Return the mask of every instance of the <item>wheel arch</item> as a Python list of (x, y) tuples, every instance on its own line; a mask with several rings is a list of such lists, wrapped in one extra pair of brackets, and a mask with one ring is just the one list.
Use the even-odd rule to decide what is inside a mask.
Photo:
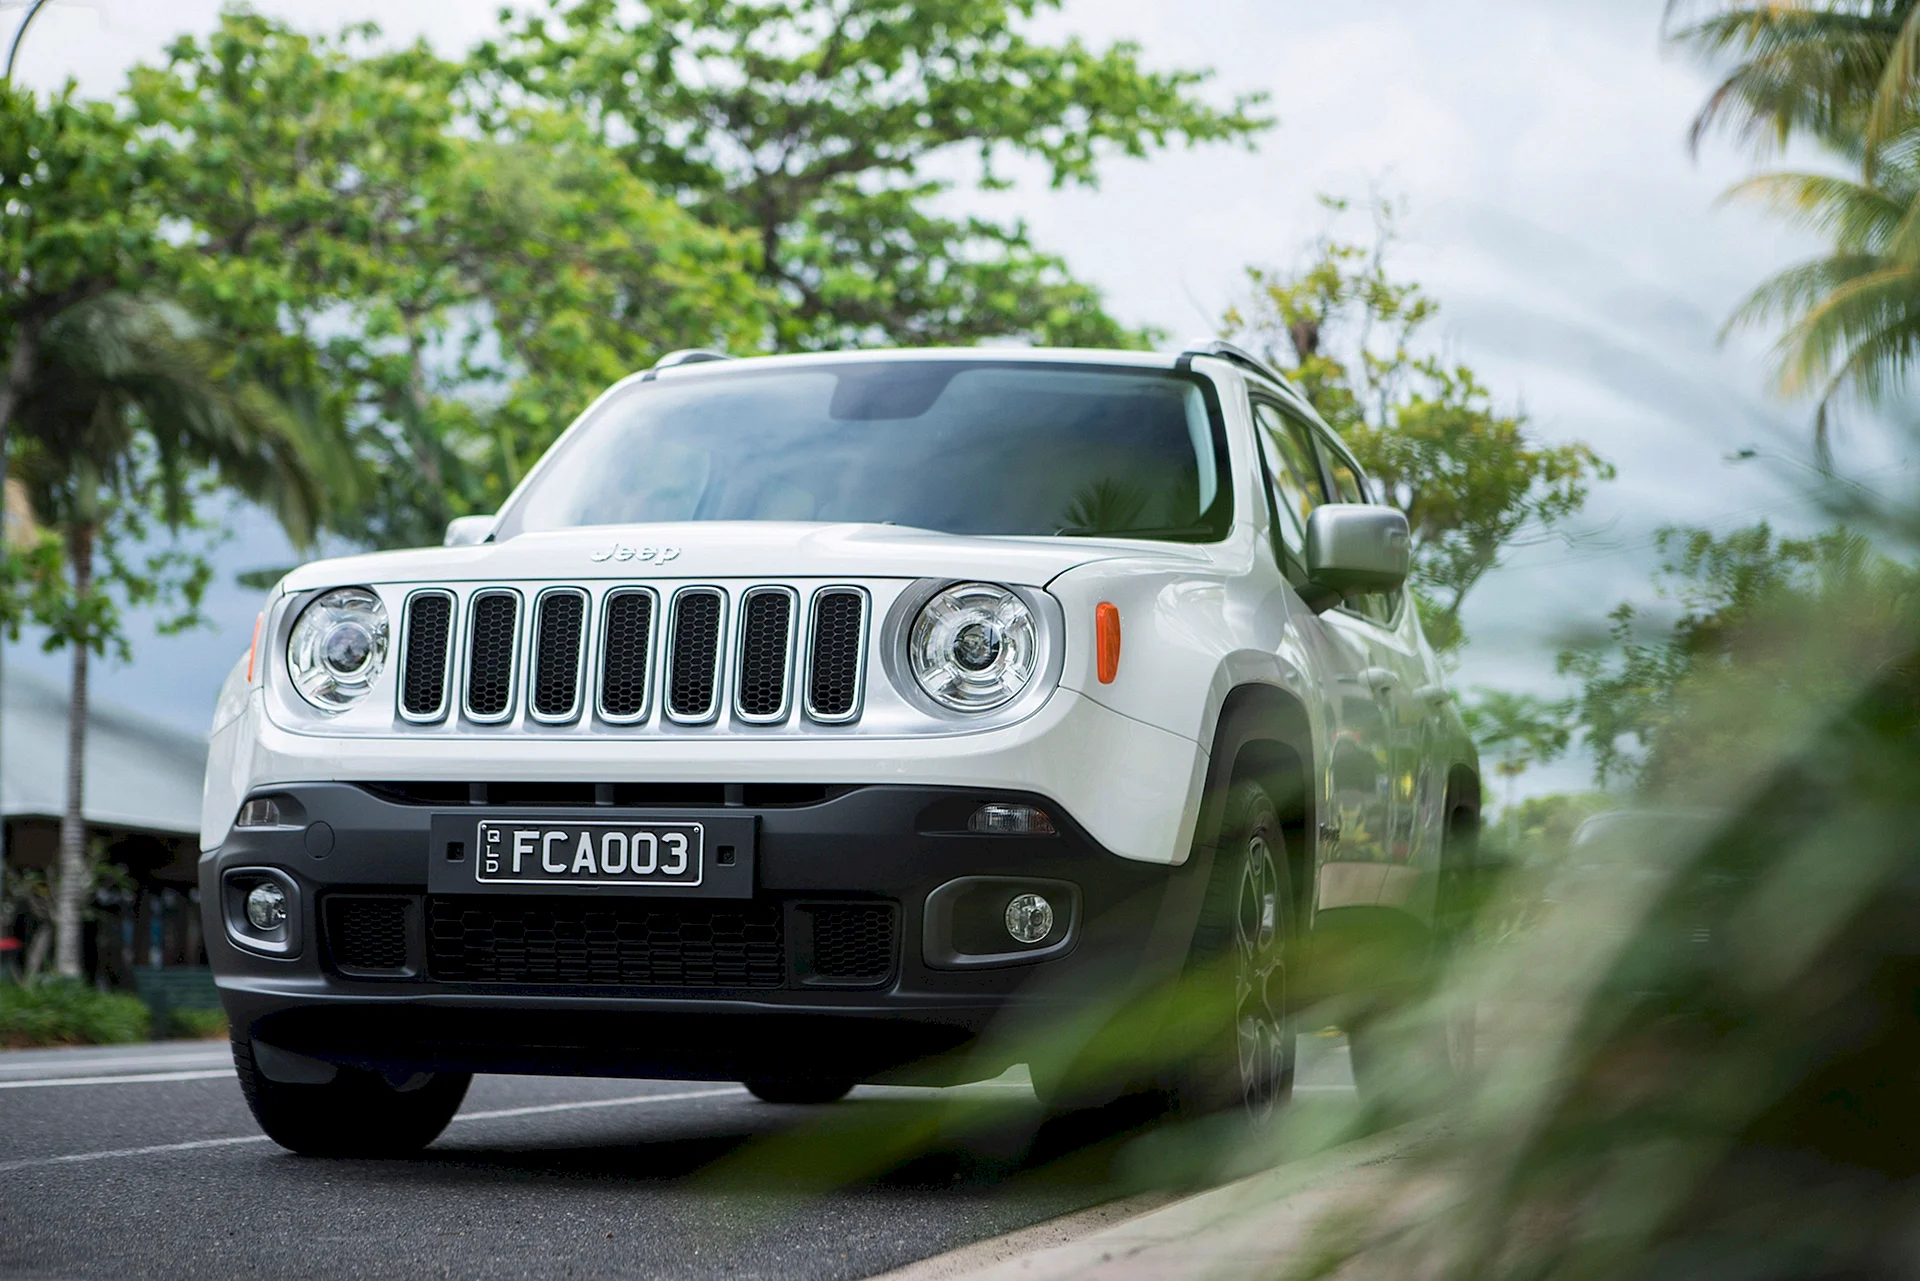
[(1304, 927), (1310, 919), (1316, 861), (1319, 804), (1313, 726), (1305, 705), (1290, 692), (1269, 684), (1240, 685), (1228, 694), (1218, 716), (1196, 830), (1197, 842), (1216, 848), (1228, 793), (1234, 784), (1251, 779), (1263, 783), (1278, 812), (1286, 842), (1289, 881), (1295, 903), (1295, 919)]

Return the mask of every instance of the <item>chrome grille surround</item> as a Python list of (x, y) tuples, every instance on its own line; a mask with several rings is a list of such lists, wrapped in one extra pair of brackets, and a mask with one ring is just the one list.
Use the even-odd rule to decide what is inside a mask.
[[(719, 587), (685, 586), (674, 591), (669, 612), (663, 670), (663, 703), (666, 717), (675, 724), (694, 725), (713, 723), (719, 716), (723, 687), (722, 673), (727, 669), (723, 658), (728, 637), (727, 596)], [(683, 634), (689, 629), (710, 626), (693, 611), (704, 609), (703, 601), (712, 600), (711, 642), (702, 641), (697, 634)], [(696, 704), (691, 699), (704, 687), (705, 701)]]
[[(457, 601), (454, 592), (439, 588), (422, 588), (408, 593), (401, 611), (401, 624), (398, 648), (398, 711), (403, 720), (416, 724), (431, 724), (445, 719), (449, 713), (456, 646), (460, 632), (456, 625)], [(431, 624), (422, 623), (417, 632), (416, 608), (425, 607), (433, 602), (444, 602), (445, 620), (439, 626), (444, 633), (440, 638), (438, 694), (431, 706), (416, 709), (413, 697), (418, 690), (414, 682), (427, 674), (415, 671), (415, 645), (430, 645)]]
[[(733, 684), (734, 714), (742, 722), (761, 725), (782, 723), (791, 715), (796, 631), (799, 613), (797, 592), (782, 586), (752, 587), (741, 596), (739, 634), (734, 646)], [(755, 652), (756, 647), (774, 638), (758, 634), (764, 610), (778, 610), (784, 604), (784, 619), (775, 621), (780, 648), (777, 665), (778, 704), (771, 708), (762, 707), (763, 697), (758, 691), (768, 678), (766, 656)]]
[[(467, 720), (482, 724), (505, 723), (515, 716), (520, 645), (521, 595), (515, 588), (489, 587), (474, 592), (468, 602), (462, 685), (462, 711)], [(506, 634), (503, 639), (492, 634), (503, 625), (490, 602), (504, 598), (512, 604), (504, 623)], [(487, 682), (482, 706), (475, 706), (476, 682)], [(498, 708), (493, 707), (493, 685), (503, 687)], [(489, 617), (482, 619), (482, 610), (487, 610)], [(478, 653), (485, 646), (486, 654)]]
[[(805, 713), (810, 721), (825, 725), (848, 724), (859, 719), (863, 710), (867, 673), (867, 653), (870, 641), (872, 602), (867, 589), (854, 585), (830, 585), (814, 591), (810, 604), (807, 632), (807, 661), (803, 677)], [(849, 596), (858, 600), (859, 617), (851, 678), (852, 694), (845, 707), (823, 706), (816, 696), (816, 681), (823, 675), (821, 649), (823, 644), (822, 609), (832, 598)]]
[[(582, 702), (581, 691), (587, 665), (590, 599), (587, 592), (577, 587), (560, 586), (542, 589), (535, 597), (528, 662), (529, 666), (527, 712), (532, 719), (541, 724), (568, 724), (580, 717)], [(564, 708), (543, 707), (549, 682), (567, 681), (570, 694)], [(571, 658), (554, 647), (566, 645), (564, 633), (570, 625), (573, 634)], [(568, 600), (577, 601), (577, 614), (571, 622), (561, 615)]]
[[(653, 666), (658, 647), (660, 609), (658, 592), (644, 586), (624, 586), (608, 589), (602, 601), (597, 642), (598, 674), (595, 684), (595, 711), (600, 720), (611, 725), (643, 724), (650, 716), (655, 685)], [(632, 610), (642, 601), (645, 606), (637, 637), (630, 634)], [(616, 695), (609, 688), (617, 684), (625, 686), (637, 680), (640, 688), (637, 698), (623, 687)], [(623, 617), (629, 620), (619, 636), (615, 635), (616, 626)], [(629, 651), (637, 646), (637, 655)]]

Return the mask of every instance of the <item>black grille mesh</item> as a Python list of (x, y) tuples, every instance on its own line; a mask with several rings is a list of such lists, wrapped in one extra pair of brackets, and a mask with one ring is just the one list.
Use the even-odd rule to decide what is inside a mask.
[(518, 597), (505, 593), (492, 593), (477, 598), (473, 604), (467, 683), (467, 706), (474, 715), (486, 717), (500, 716), (507, 712), (511, 695), (514, 654), (517, 637)]
[(849, 716), (857, 706), (864, 599), (858, 591), (831, 591), (823, 593), (815, 601), (811, 661), (809, 667), (809, 708), (817, 718), (839, 718)]
[(789, 638), (793, 599), (781, 590), (754, 593), (746, 599), (741, 620), (739, 711), (748, 717), (775, 717), (785, 706)]
[(712, 712), (717, 696), (717, 662), (723, 604), (717, 592), (685, 592), (674, 599), (672, 669), (669, 679), (669, 710), (676, 716), (693, 719), (704, 717)]
[(602, 656), (601, 708), (606, 716), (625, 719), (639, 716), (646, 704), (653, 598), (646, 592), (630, 591), (612, 595), (606, 606), (605, 635), (601, 641)]
[(352, 897), (330, 896), (327, 901), (327, 921), (329, 948), (336, 967), (361, 971), (402, 971), (407, 967), (406, 900), (394, 897)]
[(813, 920), (813, 972), (817, 977), (848, 980), (880, 980), (892, 972), (894, 949), (894, 916), (890, 906), (882, 904), (820, 905), (809, 909)]
[(578, 669), (583, 640), (586, 602), (584, 596), (571, 591), (547, 593), (540, 598), (538, 609), (538, 640), (532, 676), (532, 705), (538, 715), (556, 718), (570, 717), (575, 711), (578, 697)]
[(416, 594), (408, 601), (406, 622), (407, 644), (401, 671), (401, 696), (403, 709), (411, 716), (432, 717), (444, 711), (445, 678), (449, 649), (453, 602), (449, 595), (433, 592)]
[(780, 904), (754, 901), (729, 904), (634, 899), (618, 900), (433, 898), (429, 908), (429, 965), (432, 978), (443, 981), (663, 987), (705, 989), (781, 987), (785, 982), (785, 948)]

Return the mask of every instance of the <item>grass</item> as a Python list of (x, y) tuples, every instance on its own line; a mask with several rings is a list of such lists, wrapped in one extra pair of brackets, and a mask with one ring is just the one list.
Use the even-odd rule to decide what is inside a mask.
[(46, 980), (24, 985), (0, 980), (0, 1046), (15, 1048), (93, 1044), (131, 1043), (148, 1039), (152, 1030), (149, 1009), (135, 996), (105, 993), (72, 980)]

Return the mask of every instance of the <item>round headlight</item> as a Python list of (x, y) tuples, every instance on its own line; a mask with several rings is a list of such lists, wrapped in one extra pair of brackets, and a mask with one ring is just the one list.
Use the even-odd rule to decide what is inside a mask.
[(376, 594), (362, 587), (329, 590), (310, 603), (298, 618), (288, 642), (287, 659), (289, 672), (297, 689), (310, 703), (324, 710), (335, 711), (349, 707), (367, 694), (382, 670), (387, 656), (389, 627), (386, 609)]
[(1038, 635), (1032, 613), (1016, 594), (1002, 587), (973, 582), (942, 590), (922, 608), (912, 627), (908, 644), (911, 672), (923, 691), (941, 705), (958, 711), (979, 712), (998, 707), (1018, 695), (1033, 678), (1038, 659)]

